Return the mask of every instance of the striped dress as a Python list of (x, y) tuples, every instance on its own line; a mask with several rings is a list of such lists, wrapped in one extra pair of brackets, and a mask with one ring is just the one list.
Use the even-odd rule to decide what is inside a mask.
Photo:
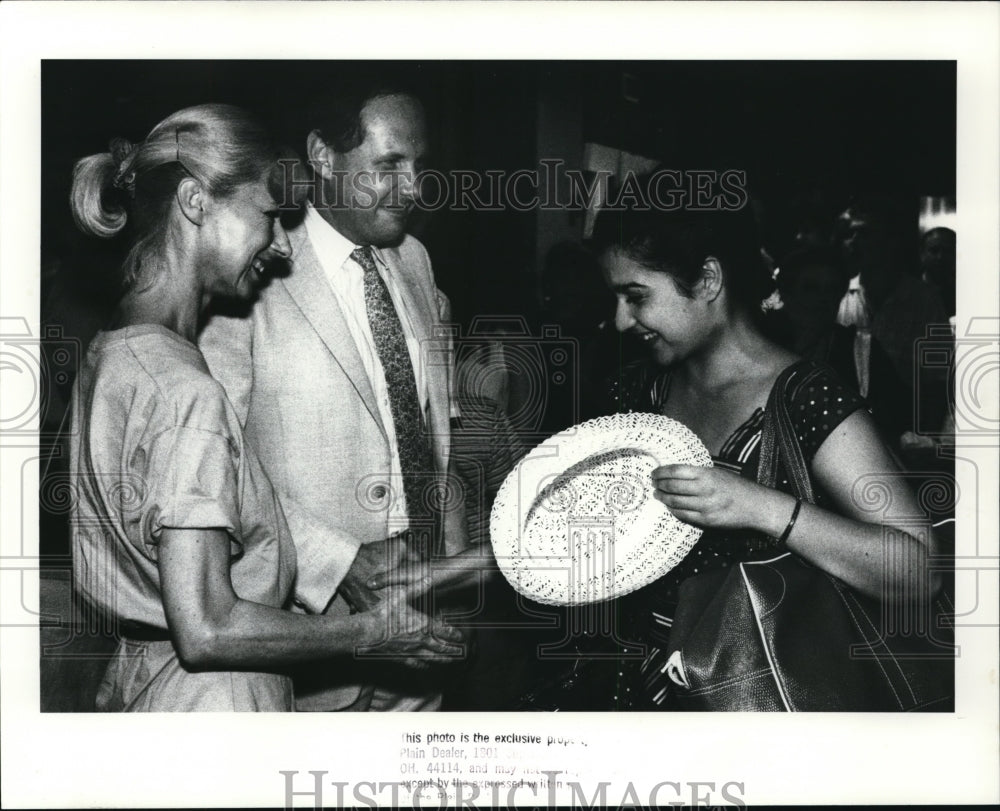
[[(628, 694), (628, 709), (671, 709), (671, 683), (666, 674), (669, 634), (677, 604), (680, 584), (691, 577), (729, 567), (739, 562), (772, 556), (778, 548), (777, 540), (751, 531), (728, 531), (708, 530), (683, 560), (664, 577), (627, 598), (623, 606), (623, 618), (630, 637), (646, 645), (646, 657), (631, 667), (623, 692)], [(788, 386), (789, 409), (806, 463), (810, 464), (817, 450), (839, 424), (858, 409), (866, 407), (863, 399), (827, 368), (804, 359), (795, 364), (796, 372)], [(613, 389), (612, 395), (619, 411), (662, 413), (670, 384), (669, 372), (643, 367), (628, 368)], [(713, 459), (713, 464), (755, 481), (757, 477), (764, 409), (759, 407), (736, 430)], [(791, 488), (786, 477), (779, 475), (778, 489), (791, 494)], [(820, 372), (803, 385), (798, 385), (812, 369)], [(816, 492), (818, 504), (824, 504), (823, 493)]]

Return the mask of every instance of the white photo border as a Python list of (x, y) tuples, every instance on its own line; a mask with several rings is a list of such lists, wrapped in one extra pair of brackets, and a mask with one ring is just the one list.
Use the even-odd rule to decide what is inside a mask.
[[(956, 713), (918, 716), (836, 714), (822, 715), (449, 714), (445, 715), (42, 715), (38, 710), (38, 631), (0, 621), (3, 807), (201, 807), (281, 805), (286, 798), (282, 770), (327, 772), (326, 781), (399, 781), (398, 756), (404, 732), (453, 731), (554, 735), (575, 739), (575, 745), (539, 756), (543, 767), (619, 786), (633, 782), (641, 799), (659, 781), (743, 784), (739, 797), (747, 804), (983, 803), (998, 802), (997, 522), (997, 449), (995, 440), (958, 449), (973, 464), (956, 466), (962, 493), (978, 493), (978, 503), (959, 509), (957, 553), (983, 562), (974, 609), (986, 627), (960, 627)], [(0, 317), (23, 317), (38, 335), (39, 200), (41, 65), (43, 59), (331, 59), (827, 59), (958, 60), (957, 174), (959, 336), (977, 324), (996, 342), (1000, 219), (998, 5), (967, 3), (283, 3), (42, 3), (2, 3), (0, 19)], [(0, 570), (3, 618), (20, 614), (19, 600), (38, 594), (37, 576), (13, 563), (31, 551), (22, 549), (22, 527), (37, 527), (37, 464), (30, 450), (0, 439)], [(979, 537), (962, 538), (975, 518)], [(312, 806), (305, 794), (295, 804)]]

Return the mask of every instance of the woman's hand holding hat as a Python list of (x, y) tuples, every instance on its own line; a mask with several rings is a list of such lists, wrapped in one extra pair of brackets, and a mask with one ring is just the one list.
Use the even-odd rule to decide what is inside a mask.
[(654, 496), (660, 501), (679, 519), (701, 528), (742, 529), (753, 529), (777, 536), (786, 523), (792, 497), (719, 467), (705, 467), (686, 465), (665, 465), (654, 470), (652, 476), (655, 488)]

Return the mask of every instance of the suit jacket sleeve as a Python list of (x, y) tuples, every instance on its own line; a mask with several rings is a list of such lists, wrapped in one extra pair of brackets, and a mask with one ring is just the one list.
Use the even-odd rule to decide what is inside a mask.
[[(275, 487), (297, 551), (298, 569), (294, 592), (294, 600), (312, 613), (321, 613), (325, 611), (352, 565), (362, 542), (357, 537), (335, 524), (329, 516), (319, 516), (279, 487)], [(200, 347), (212, 374), (224, 387), (242, 425), (246, 427), (253, 390), (253, 317), (237, 318), (214, 315), (199, 336)]]
[(296, 550), (298, 566), (293, 595), (295, 602), (312, 613), (322, 613), (326, 611), (335, 596), (340, 584), (350, 569), (362, 542), (350, 533), (335, 525), (327, 518), (321, 517), (289, 495), (278, 490), (278, 494)]

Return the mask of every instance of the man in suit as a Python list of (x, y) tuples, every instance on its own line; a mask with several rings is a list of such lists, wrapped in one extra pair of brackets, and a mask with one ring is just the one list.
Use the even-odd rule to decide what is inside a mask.
[[(375, 572), (426, 558), (429, 547), (453, 555), (467, 544), (462, 504), (442, 504), (440, 496), (450, 460), (451, 374), (448, 342), (440, 328), (448, 302), (436, 287), (428, 255), (420, 242), (406, 233), (407, 219), (416, 201), (414, 182), (426, 149), (425, 113), (416, 98), (393, 88), (351, 87), (318, 106), (305, 145), (314, 181), (302, 222), (288, 232), (293, 251), (289, 275), (271, 280), (247, 318), (213, 317), (203, 331), (200, 344), (213, 374), (223, 383), (281, 500), (298, 551), (297, 606), (308, 613), (364, 611), (380, 599), (368, 583)], [(297, 675), (296, 694), (298, 710), (435, 710), (441, 695), (431, 676), (428, 682), (395, 672), (393, 664), (361, 657), (346, 674), (314, 667)]]

